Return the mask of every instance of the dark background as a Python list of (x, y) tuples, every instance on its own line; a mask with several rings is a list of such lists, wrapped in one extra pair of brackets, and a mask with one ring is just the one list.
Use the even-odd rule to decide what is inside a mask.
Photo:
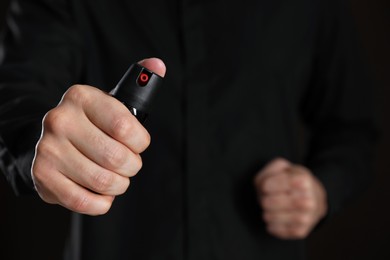
[[(382, 135), (376, 150), (377, 154), (375, 164), (375, 180), (366, 192), (341, 213), (326, 223), (309, 238), (308, 248), (310, 259), (322, 260), (367, 259), (390, 259), (390, 198), (390, 190), (388, 186), (390, 179), (390, 114), (390, 87), (390, 0), (351, 0), (352, 6), (363, 42), (377, 79), (376, 100), (378, 115), (381, 126)], [(64, 209), (57, 206), (48, 205), (33, 197), (25, 197), (17, 198), (6, 184), (5, 178), (0, 175), (0, 259), (11, 259), (15, 260), (24, 259), (61, 259), (63, 248), (69, 224), (69, 213)], [(9, 0), (0, 0), (0, 29), (4, 23), (4, 18)]]

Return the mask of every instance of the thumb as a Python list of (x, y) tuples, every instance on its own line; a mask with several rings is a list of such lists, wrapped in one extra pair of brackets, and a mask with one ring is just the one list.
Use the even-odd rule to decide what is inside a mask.
[(288, 169), (292, 167), (292, 163), (287, 160), (283, 158), (275, 158), (267, 164), (265, 166), (255, 177), (254, 181), (255, 185), (260, 185), (263, 180), (273, 175), (278, 175), (276, 174), (284, 173), (288, 171)]
[(289, 169), (292, 165), (293, 164), (289, 161), (283, 158), (275, 158), (266, 165), (263, 170), (265, 172), (272, 172), (274, 173), (283, 171)]
[(145, 59), (138, 62), (138, 64), (157, 74), (162, 77), (164, 77), (166, 72), (166, 67), (163, 61), (157, 58), (147, 58), (149, 59)]
[(292, 163), (282, 158), (276, 158), (267, 164), (255, 177), (254, 182), (255, 187), (260, 194), (273, 194), (278, 193), (285, 192), (289, 190), (289, 179), (288, 174), (289, 170), (292, 166)]

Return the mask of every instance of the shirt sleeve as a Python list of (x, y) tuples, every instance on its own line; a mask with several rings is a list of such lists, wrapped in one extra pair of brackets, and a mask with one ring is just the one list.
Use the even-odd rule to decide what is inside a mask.
[(1, 38), (0, 61), (0, 171), (4, 173), (16, 194), (28, 193), (33, 191), (33, 185), (30, 171), (35, 145), (40, 136), (41, 128), (41, 122), (46, 112), (57, 105), (62, 95), (71, 84), (79, 80), (81, 73), (82, 56), (81, 45), (69, 2), (64, 0), (29, 0), (19, 1), (15, 0), (11, 2), (5, 29)]
[(374, 86), (370, 70), (367, 65), (362, 49), (358, 43), (358, 35), (352, 17), (345, 1), (321, 1), (325, 3), (322, 9), (322, 18), (319, 31), (317, 52), (315, 64), (315, 71), (311, 86), (307, 91), (302, 106), (304, 120), (309, 130), (309, 147), (306, 164), (323, 184), (327, 192), (330, 216), (341, 209), (348, 201), (354, 197), (366, 187), (372, 175), (373, 148), (377, 133), (376, 121), (374, 117), (373, 102), (373, 90)]

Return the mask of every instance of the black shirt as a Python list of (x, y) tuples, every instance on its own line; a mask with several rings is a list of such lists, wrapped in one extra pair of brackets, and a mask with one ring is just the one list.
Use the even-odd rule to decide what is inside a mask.
[(18, 194), (32, 190), (30, 169), (34, 146), (38, 139), (43, 115), (57, 104), (68, 87), (76, 83), (84, 83), (109, 91), (114, 87), (131, 62), (152, 56), (161, 57), (167, 65), (168, 73), (146, 126), (152, 137), (152, 144), (143, 155), (144, 166), (125, 195), (117, 197), (109, 213), (99, 217), (74, 215), (68, 259), (169, 259), (300, 259), (303, 255), (303, 241), (282, 241), (266, 233), (252, 182), (255, 175), (267, 162), (278, 156), (308, 166), (322, 182), (327, 190), (330, 213), (339, 210), (345, 202), (364, 186), (368, 176), (373, 134), (373, 123), (370, 102), (370, 83), (360, 55), (351, 17), (344, 0), (245, 0), (241, 1), (195, 0), (170, 1), (80, 0), (27, 0), (13, 2), (3, 43), (3, 56), (0, 68), (0, 167)]

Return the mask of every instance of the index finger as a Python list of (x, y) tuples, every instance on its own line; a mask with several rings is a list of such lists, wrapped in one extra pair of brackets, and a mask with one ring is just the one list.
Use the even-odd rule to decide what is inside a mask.
[(96, 89), (94, 96), (96, 102), (89, 102), (83, 106), (84, 112), (90, 121), (96, 126), (108, 135), (126, 146), (135, 153), (141, 153), (147, 148), (150, 143), (150, 136), (146, 129), (142, 125), (121, 102), (105, 93)]
[(261, 181), (260, 186), (260, 190), (261, 194), (268, 195), (274, 194), (287, 193), (290, 191), (289, 178), (287, 173), (286, 172), (282, 172), (275, 175), (271, 175), (266, 177)]

